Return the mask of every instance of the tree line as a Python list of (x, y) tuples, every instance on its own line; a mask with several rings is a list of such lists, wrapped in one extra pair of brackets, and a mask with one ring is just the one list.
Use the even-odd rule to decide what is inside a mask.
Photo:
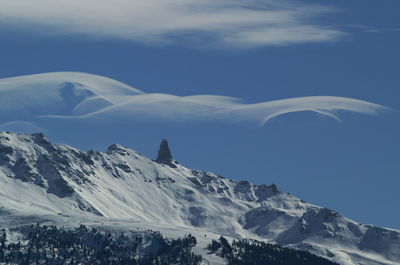
[(227, 260), (227, 265), (304, 265), (340, 265), (306, 251), (303, 251), (285, 247), (278, 245), (252, 240), (233, 240), (231, 244), (229, 243), (227, 239), (222, 236), (217, 240), (212, 240), (208, 247), (207, 247), (210, 252), (220, 256)]
[[(0, 263), (28, 265), (33, 264), (55, 265), (62, 264), (75, 264), (94, 265), (96, 264), (113, 265), (198, 265), (202, 262), (202, 257), (193, 253), (191, 250), (197, 243), (196, 238), (191, 235), (187, 235), (182, 238), (174, 239), (165, 238), (158, 232), (154, 232), (145, 234), (127, 235), (122, 233), (116, 236), (109, 233), (102, 232), (95, 228), (89, 228), (83, 225), (74, 229), (66, 229), (54, 226), (38, 225), (31, 227), (26, 239), (22, 242), (7, 243), (7, 232), (3, 229), (0, 235)], [(143, 251), (143, 243), (154, 245), (154, 249)]]

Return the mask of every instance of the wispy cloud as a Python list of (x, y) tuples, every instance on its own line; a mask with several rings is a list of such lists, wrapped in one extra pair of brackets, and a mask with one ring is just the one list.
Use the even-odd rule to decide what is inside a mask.
[(19, 124), (28, 124), (32, 127), (35, 123), (51, 119), (64, 120), (83, 120), (87, 122), (103, 122), (106, 126), (111, 121), (147, 121), (151, 119), (164, 120), (174, 122), (216, 121), (228, 123), (255, 123), (263, 125), (275, 117), (290, 113), (305, 111), (314, 112), (340, 121), (337, 111), (347, 111), (364, 114), (376, 114), (388, 108), (383, 106), (363, 100), (342, 97), (326, 96), (318, 96), (291, 98), (257, 103), (246, 103), (237, 98), (211, 95), (178, 96), (167, 94), (148, 94), (117, 81), (103, 77), (80, 73), (50, 73), (44, 74), (4, 79), (0, 79), (0, 124), (13, 125), (15, 120)]
[(1, 124), (0, 125), (0, 131), (11, 131), (19, 133), (22, 133), (27, 131), (32, 132), (46, 132), (48, 131), (32, 123), (23, 121), (10, 121), (12, 122), (8, 122)]
[(269, 45), (285, 45), (297, 43), (317, 42), (334, 40), (343, 34), (340, 30), (319, 24), (318, 18), (335, 10), (330, 8), (291, 1), (260, 0), (204, 0), (200, 1), (192, 0), (87, 0), (63, 0), (59, 1), (47, 0), (0, 0), (0, 21), (4, 25), (24, 27), (28, 29), (34, 28), (44, 34), (52, 33), (56, 34), (75, 33), (106, 38), (118, 38), (153, 44), (165, 44), (196, 39), (196, 45), (203, 45), (207, 44), (240, 47), (253, 47)]
[(400, 28), (398, 27), (388, 27), (386, 28), (363, 25), (351, 24), (353, 25), (347, 25), (348, 28), (356, 29), (363, 32), (372, 33), (380, 33), (395, 32), (399, 32), (400, 30)]

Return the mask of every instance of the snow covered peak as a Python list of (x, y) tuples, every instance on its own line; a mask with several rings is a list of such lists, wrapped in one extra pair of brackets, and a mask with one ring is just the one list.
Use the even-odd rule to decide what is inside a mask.
[[(77, 220), (84, 218), (101, 218), (102, 222), (121, 220), (127, 220), (156, 227), (162, 226), (223, 234), (236, 237), (247, 237), (270, 241), (311, 251), (345, 265), (368, 264), (399, 264), (400, 256), (400, 231), (362, 225), (350, 220), (331, 210), (313, 205), (280, 191), (275, 185), (258, 185), (245, 181), (235, 181), (210, 172), (189, 169), (173, 161), (166, 141), (162, 143), (158, 162), (145, 157), (133, 150), (116, 144), (110, 146), (106, 153), (92, 151), (84, 152), (66, 145), (53, 144), (46, 139), (43, 134), (15, 134), (0, 131), (0, 214), (14, 212), (19, 220), (23, 216), (31, 216), (21, 220), (28, 220), (44, 218), (58, 220), (58, 216), (66, 216), (70, 219)], [(169, 165), (163, 161), (170, 161), (174, 166)]]
[(107, 154), (111, 154), (116, 153), (123, 155), (126, 155), (129, 151), (127, 150), (131, 150), (130, 149), (121, 145), (117, 144), (114, 144), (110, 145), (107, 149)]

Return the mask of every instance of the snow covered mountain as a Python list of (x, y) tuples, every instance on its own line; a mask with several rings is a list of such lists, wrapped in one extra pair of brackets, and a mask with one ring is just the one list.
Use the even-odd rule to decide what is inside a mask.
[[(244, 181), (234, 181), (213, 173), (189, 169), (179, 164), (173, 159), (166, 140), (162, 142), (158, 158), (154, 161), (131, 149), (115, 144), (111, 145), (105, 153), (94, 151), (83, 152), (69, 146), (51, 143), (41, 134), (18, 134), (0, 132), (0, 226), (8, 227), (37, 221), (59, 223), (98, 223), (116, 229), (120, 227), (144, 227), (163, 231), (175, 235), (183, 234), (189, 231), (198, 236), (208, 238), (222, 234), (227, 236), (241, 238), (245, 237), (258, 239), (307, 250), (344, 265), (400, 264), (400, 231), (359, 224), (331, 210), (313, 205), (281, 191), (274, 185), (257, 185)], [(214, 263), (224, 262), (216, 258)]]

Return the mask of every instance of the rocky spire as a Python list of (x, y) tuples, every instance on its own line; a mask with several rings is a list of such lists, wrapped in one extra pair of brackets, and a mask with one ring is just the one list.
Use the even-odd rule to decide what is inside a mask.
[(172, 162), (174, 161), (170, 150), (168, 145), (168, 141), (165, 139), (163, 139), (160, 145), (160, 148), (158, 152), (158, 156), (156, 160), (156, 162), (169, 165), (172, 166), (173, 164)]
[(176, 164), (178, 164), (172, 157), (171, 150), (169, 150), (168, 141), (165, 139), (164, 138), (161, 142), (160, 146), (160, 150), (158, 150), (158, 154), (156, 162), (158, 163), (167, 165), (171, 167), (176, 168)]

